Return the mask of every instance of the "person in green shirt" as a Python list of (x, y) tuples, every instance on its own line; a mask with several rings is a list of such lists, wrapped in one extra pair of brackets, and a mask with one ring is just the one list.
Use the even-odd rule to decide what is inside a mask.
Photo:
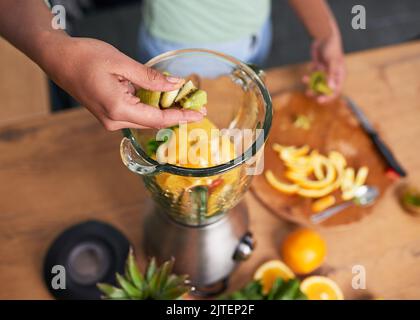
[[(62, 30), (52, 28), (52, 14), (43, 1), (28, 1), (0, 0), (0, 34), (34, 61), (59, 85), (90, 111), (109, 131), (118, 130), (122, 128), (161, 128), (177, 124), (181, 121), (199, 121), (204, 116), (199, 112), (188, 110), (162, 110), (143, 104), (134, 94), (136, 86), (156, 91), (168, 91), (176, 89), (183, 85), (183, 80), (172, 76), (166, 76), (128, 57), (109, 44), (95, 39), (70, 37)], [(189, 47), (199, 47), (217, 50), (234, 56), (244, 61), (258, 63), (263, 62), (269, 51), (271, 41), (270, 0), (144, 0), (143, 17), (139, 34), (140, 47), (139, 58), (143, 62), (151, 57), (164, 51)], [(334, 98), (340, 93), (345, 75), (344, 60), (340, 34), (335, 20), (325, 0), (288, 0), (313, 38), (312, 51), (312, 59), (315, 68), (325, 70), (328, 76), (329, 86), (334, 89), (334, 95), (317, 97), (321, 103)]]
[(183, 48), (205, 48), (225, 53), (243, 61), (256, 64), (262, 64), (269, 52), (271, 40), (270, 0), (231, 0), (225, 1), (203, 0), (198, 1), (194, 0), (145, 0), (143, 3), (142, 18), (140, 27), (138, 44), (140, 60), (145, 62), (164, 52)]
[[(248, 63), (262, 65), (269, 54), (272, 39), (271, 16), (271, 0), (226, 0), (222, 1), (206, 0), (144, 0), (138, 41), (139, 61), (145, 62), (162, 53), (173, 50), (188, 48), (205, 48), (225, 53)], [(324, 102), (334, 99), (341, 89), (345, 74), (343, 51), (341, 43), (340, 33), (335, 20), (325, 0), (288, 0), (290, 4), (297, 14), (314, 40), (311, 52), (315, 69), (322, 69), (329, 74), (329, 84), (335, 91), (335, 95), (318, 97), (319, 102)]]

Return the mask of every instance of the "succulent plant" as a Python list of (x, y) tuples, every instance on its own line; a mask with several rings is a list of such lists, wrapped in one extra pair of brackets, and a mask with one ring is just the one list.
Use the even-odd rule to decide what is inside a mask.
[(188, 283), (187, 276), (183, 275), (179, 276), (172, 273), (174, 263), (174, 259), (168, 260), (158, 267), (155, 257), (151, 259), (144, 274), (141, 273), (136, 263), (135, 257), (131, 248), (126, 263), (125, 275), (116, 274), (116, 279), (118, 287), (103, 283), (99, 283), (97, 286), (103, 294), (103, 299), (121, 299), (144, 300), (171, 300), (179, 298), (190, 290)]

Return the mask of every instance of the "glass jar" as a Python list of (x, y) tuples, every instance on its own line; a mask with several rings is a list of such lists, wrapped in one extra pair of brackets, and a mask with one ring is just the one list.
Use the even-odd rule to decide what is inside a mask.
[[(168, 72), (175, 76), (192, 79), (195, 85), (207, 92), (208, 98), (206, 119), (201, 122), (193, 124), (184, 124), (161, 131), (149, 129), (123, 129), (124, 137), (121, 143), (121, 156), (124, 163), (130, 170), (142, 176), (145, 184), (157, 204), (164, 212), (177, 221), (188, 225), (201, 226), (214, 222), (239, 202), (249, 186), (253, 176), (262, 172), (263, 158), (263, 146), (271, 126), (272, 116), (272, 105), (270, 96), (261, 78), (261, 73), (254, 68), (224, 54), (202, 49), (185, 49), (165, 53), (149, 61), (147, 65), (162, 72)], [(219, 133), (218, 139), (229, 141), (225, 144), (233, 150), (228, 158), (224, 157), (196, 166), (188, 162), (181, 164), (176, 161), (162, 162), (147, 151), (151, 141), (156, 141), (166, 135), (165, 143), (181, 136), (181, 129), (190, 134), (191, 127), (201, 129), (210, 134), (211, 129)], [(192, 143), (189, 135), (187, 143)]]

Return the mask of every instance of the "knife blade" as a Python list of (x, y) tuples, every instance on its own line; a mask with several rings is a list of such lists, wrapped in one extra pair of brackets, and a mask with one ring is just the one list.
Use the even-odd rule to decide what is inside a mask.
[(364, 131), (366, 132), (377, 149), (386, 162), (388, 166), (400, 176), (404, 178), (407, 174), (406, 172), (399, 163), (391, 151), (382, 140), (367, 117), (351, 98), (345, 97), (345, 101), (359, 122)]

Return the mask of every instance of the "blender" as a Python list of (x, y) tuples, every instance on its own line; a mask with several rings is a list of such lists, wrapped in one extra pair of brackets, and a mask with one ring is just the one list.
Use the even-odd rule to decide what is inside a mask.
[[(188, 275), (195, 291), (204, 295), (216, 293), (225, 289), (228, 277), (239, 261), (246, 259), (251, 255), (255, 244), (249, 229), (249, 223), (246, 203), (241, 200), (252, 179), (253, 175), (261, 173), (263, 162), (263, 146), (271, 126), (272, 114), (272, 105), (270, 96), (261, 78), (261, 72), (254, 67), (243, 63), (232, 57), (219, 53), (202, 49), (185, 49), (166, 53), (156, 57), (147, 63), (149, 67), (181, 77), (193, 79), (197, 86), (208, 93), (207, 114), (206, 118), (232, 143), (236, 151), (232, 157), (208, 166), (187, 166), (159, 161), (148, 152), (148, 143), (159, 135), (158, 130), (146, 129), (124, 129), (120, 149), (122, 160), (129, 170), (141, 176), (155, 203), (155, 212), (146, 217), (144, 225), (144, 242), (147, 255), (155, 257), (161, 261), (175, 257), (175, 272)], [(179, 131), (182, 124), (177, 128), (170, 128)]]

